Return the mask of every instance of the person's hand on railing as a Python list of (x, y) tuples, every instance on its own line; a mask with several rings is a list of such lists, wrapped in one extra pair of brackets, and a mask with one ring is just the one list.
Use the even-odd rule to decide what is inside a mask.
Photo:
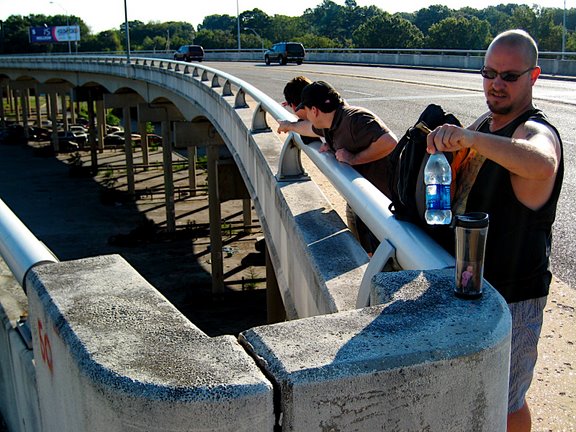
[(342, 149), (338, 149), (335, 153), (335, 156), (338, 161), (349, 165), (353, 165), (353, 160), (355, 156), (354, 154), (343, 148), (340, 148)]
[(279, 124), (277, 131), (279, 133), (286, 133), (294, 130), (293, 127), (296, 122), (292, 122), (287, 120), (282, 120), (278, 122)]

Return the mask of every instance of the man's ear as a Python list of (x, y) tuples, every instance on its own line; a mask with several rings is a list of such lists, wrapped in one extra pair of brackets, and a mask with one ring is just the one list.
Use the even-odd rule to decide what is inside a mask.
[(532, 84), (536, 83), (535, 82), (538, 78), (541, 73), (541, 68), (538, 66), (537, 66), (532, 70), (531, 75)]

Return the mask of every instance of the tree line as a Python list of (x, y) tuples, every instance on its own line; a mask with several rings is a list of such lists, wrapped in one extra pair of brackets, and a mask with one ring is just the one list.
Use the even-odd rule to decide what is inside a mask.
[[(560, 8), (545, 8), (534, 5), (501, 4), (479, 10), (469, 7), (463, 7), (457, 10), (441, 5), (433, 5), (411, 13), (390, 14), (375, 6), (358, 6), (355, 0), (346, 0), (343, 6), (331, 0), (324, 0), (318, 6), (304, 10), (302, 16), (269, 15), (258, 8), (240, 13), (240, 40), (242, 49), (259, 49), (280, 41), (298, 41), (308, 48), (419, 48), (481, 50), (486, 48), (494, 36), (507, 29), (520, 28), (529, 32), (536, 40), (541, 51), (562, 51), (564, 10)], [(170, 52), (185, 44), (200, 44), (206, 49), (234, 49), (238, 47), (236, 15), (208, 15), (197, 27), (187, 22), (153, 22), (129, 21), (131, 49)], [(125, 46), (125, 23), (114, 29), (93, 33), (80, 17), (61, 15), (50, 16), (33, 14), (26, 16), (12, 15), (0, 24), (0, 54), (21, 53), (67, 52), (68, 44), (30, 44), (28, 36), (28, 27), (54, 26), (79, 25), (82, 40), (73, 46), (78, 52), (110, 52), (123, 51)], [(576, 9), (566, 10), (566, 23), (565, 50), (571, 52), (576, 51)]]

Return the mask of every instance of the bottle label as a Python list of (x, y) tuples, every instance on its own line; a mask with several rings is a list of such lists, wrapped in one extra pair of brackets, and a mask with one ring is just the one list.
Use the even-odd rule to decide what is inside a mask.
[(432, 184), (426, 185), (426, 208), (429, 210), (451, 210), (450, 199), (450, 185)]

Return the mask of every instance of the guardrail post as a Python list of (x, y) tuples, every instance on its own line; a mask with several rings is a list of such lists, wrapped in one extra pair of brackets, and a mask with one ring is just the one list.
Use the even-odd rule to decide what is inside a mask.
[(306, 181), (311, 178), (306, 173), (301, 162), (301, 151), (294, 141), (295, 137), (294, 133), (290, 133), (284, 143), (280, 156), (278, 172), (276, 176), (278, 181)]
[(238, 93), (236, 95), (234, 106), (235, 109), (244, 108), (248, 108), (248, 105), (245, 98), (245, 93), (243, 89), (239, 89)]
[(267, 112), (263, 108), (261, 103), (259, 103), (255, 110), (253, 114), (252, 122), (251, 133), (255, 133), (270, 132), (271, 130), (267, 123), (266, 118)]

